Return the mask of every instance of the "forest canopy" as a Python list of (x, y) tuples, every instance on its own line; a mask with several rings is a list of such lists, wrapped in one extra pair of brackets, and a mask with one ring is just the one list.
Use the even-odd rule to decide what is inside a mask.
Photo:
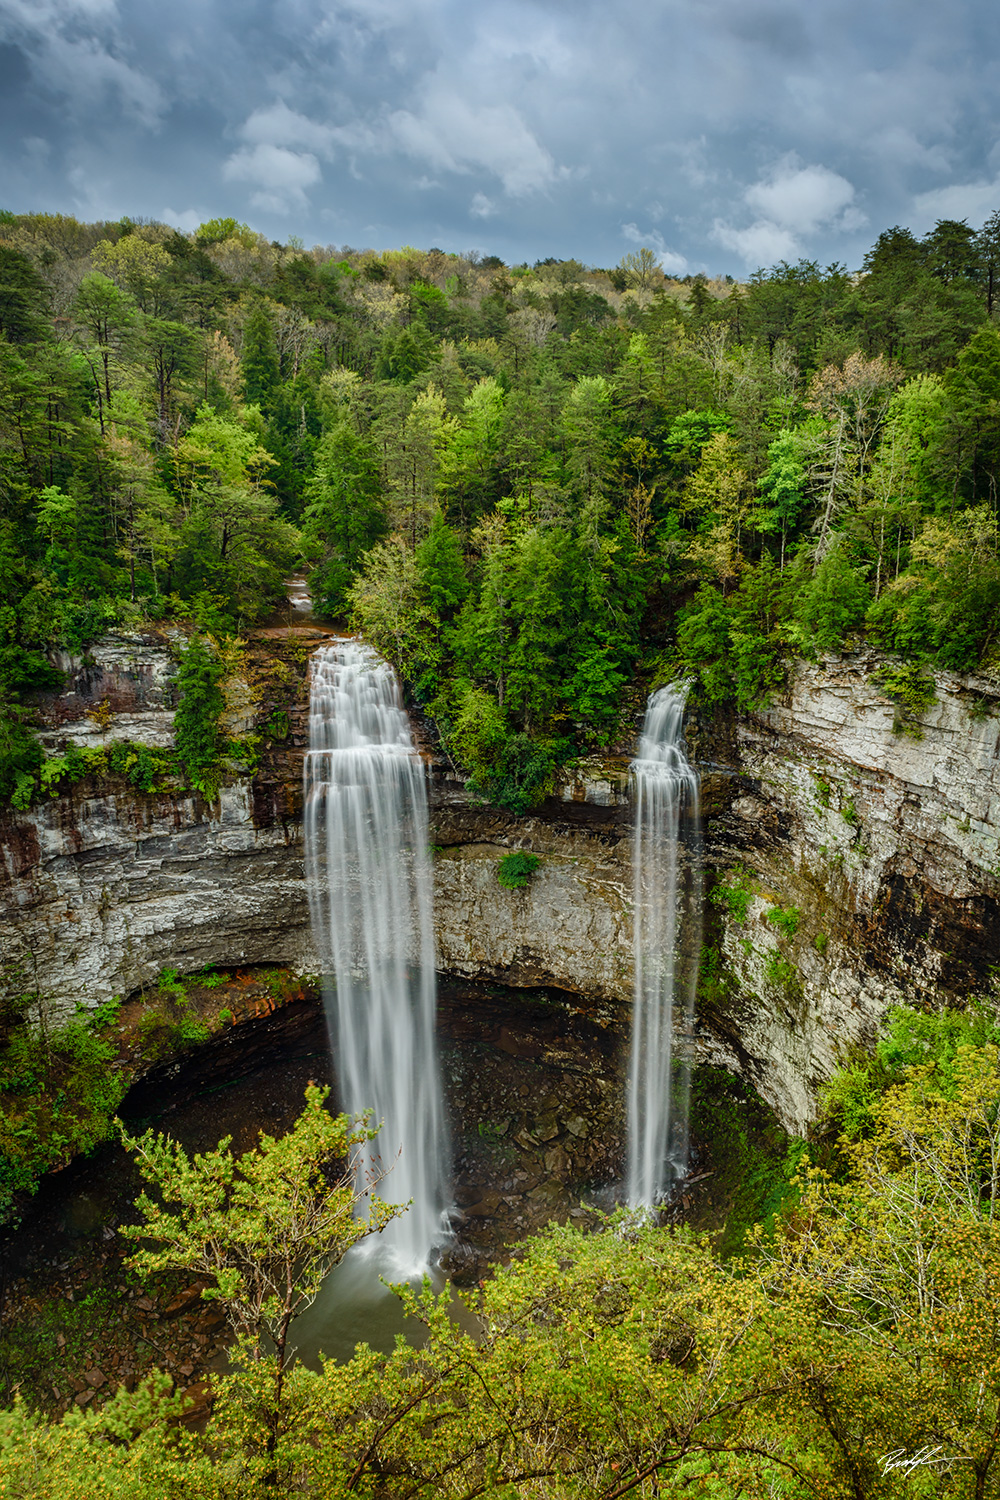
[(166, 620), (219, 641), (266, 617), (284, 598), (284, 578), (297, 566), (310, 570), (317, 611), (358, 629), (392, 661), (480, 792), (519, 812), (542, 794), (561, 759), (615, 741), (630, 683), (688, 674), (704, 700), (755, 708), (770, 701), (792, 655), (821, 656), (863, 638), (912, 667), (990, 673), (998, 663), (1000, 404), (1000, 212), (979, 231), (945, 219), (921, 239), (898, 226), (881, 234), (857, 273), (804, 261), (760, 270), (746, 281), (665, 278), (647, 251), (605, 270), (551, 257), (531, 266), (410, 248), (381, 252), (271, 243), (236, 220), (214, 219), (187, 235), (150, 221), (84, 224), (64, 215), (0, 213), (0, 790), (25, 802), (39, 782), (41, 753), (31, 731), (33, 703), (60, 683), (56, 652), (79, 654), (103, 632)]

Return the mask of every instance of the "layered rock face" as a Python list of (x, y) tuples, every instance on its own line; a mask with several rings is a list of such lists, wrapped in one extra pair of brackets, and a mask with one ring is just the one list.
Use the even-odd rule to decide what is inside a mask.
[[(901, 999), (961, 998), (986, 987), (1000, 955), (1000, 718), (995, 688), (939, 676), (938, 701), (922, 714), (919, 740), (893, 731), (894, 710), (873, 679), (874, 660), (860, 657), (800, 667), (782, 704), (749, 719), (692, 723), (691, 749), (703, 772), (708, 874), (717, 896), (706, 907), (709, 955), (702, 1004), (702, 1055), (748, 1076), (791, 1128), (801, 1128), (813, 1112), (816, 1091), (854, 1041), (869, 1042), (888, 1004)], [(36, 988), (53, 1013), (135, 991), (167, 967), (278, 963), (315, 970), (303, 876), (300, 806), (304, 689), (291, 685), (298, 702), (286, 740), (268, 748), (256, 778), (229, 784), (214, 805), (192, 797), (144, 796), (119, 783), (81, 783), (72, 793), (0, 822), (4, 964), (22, 991)], [(583, 765), (537, 813), (525, 819), (478, 806), (441, 761), (431, 759), (436, 937), (441, 970), (455, 978), (569, 992), (584, 1006), (625, 1019), (632, 992), (630, 813), (627, 759)], [(133, 710), (158, 714), (158, 732), (169, 736), (168, 678), (145, 655), (115, 666), (122, 695), (138, 679)], [(517, 846), (542, 856), (527, 887), (508, 892), (496, 881), (499, 858)], [(92, 734), (93, 721), (64, 707), (52, 713), (52, 737)], [(142, 682), (163, 701), (143, 701)]]
[(996, 686), (939, 673), (936, 702), (903, 727), (874, 677), (880, 662), (868, 654), (799, 666), (783, 701), (768, 712), (737, 721), (721, 739), (716, 726), (701, 725), (701, 757), (714, 753), (725, 775), (708, 775), (707, 859), (716, 872), (715, 903), (721, 978), (704, 1010), (703, 1022), (719, 1061), (750, 1075), (790, 1126), (801, 1129), (813, 1112), (816, 1088), (857, 1043), (870, 1043), (888, 1006), (894, 1003), (962, 1003), (971, 994), (988, 992), (1000, 953), (1000, 705)]

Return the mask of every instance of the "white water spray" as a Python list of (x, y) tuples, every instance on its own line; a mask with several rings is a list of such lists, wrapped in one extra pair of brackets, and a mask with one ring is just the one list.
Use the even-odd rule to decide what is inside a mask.
[[(701, 914), (701, 876), (698, 777), (685, 756), (682, 739), (686, 686), (662, 687), (650, 697), (632, 773), (635, 810), (633, 866), (634, 920), (634, 1010), (627, 1104), (628, 1138), (627, 1196), (632, 1208), (652, 1208), (668, 1194), (672, 1184), (687, 1171), (690, 1065)], [(682, 949), (682, 907), (689, 913)], [(675, 1023), (684, 1035), (675, 1051)]]
[(446, 1142), (434, 1035), (436, 992), (425, 770), (416, 751), (394, 673), (370, 648), (354, 640), (339, 640), (313, 654), (310, 708), (310, 746), (305, 765), (306, 873), (314, 937), (322, 960), (329, 1018), (335, 1040), (342, 1109), (351, 1115), (370, 1110), (383, 1127), (372, 1144), (375, 1169), (392, 1168), (379, 1193), (389, 1201), (413, 1204), (378, 1237), (403, 1277), (424, 1272), (434, 1244), (441, 1241), (446, 1198)]

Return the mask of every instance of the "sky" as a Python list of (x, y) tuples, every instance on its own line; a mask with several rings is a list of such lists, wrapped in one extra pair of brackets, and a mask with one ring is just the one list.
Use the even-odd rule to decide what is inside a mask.
[(0, 0), (0, 208), (68, 213), (87, 220), (145, 216), (191, 230), (210, 217), (231, 215), (279, 241), (382, 249), (403, 245), (500, 255), (509, 264), (554, 256), (609, 267), (642, 245), (653, 250), (668, 273), (734, 274), (801, 257), (857, 268), (879, 232), (898, 222), (922, 235), (941, 217), (965, 218), (976, 228), (1000, 203), (1000, 6), (985, 0), (609, 0)]

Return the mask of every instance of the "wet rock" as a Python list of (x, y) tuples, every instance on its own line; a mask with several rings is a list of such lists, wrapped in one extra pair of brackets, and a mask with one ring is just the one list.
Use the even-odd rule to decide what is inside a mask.
[(494, 1215), (501, 1203), (501, 1196), (496, 1190), (490, 1189), (482, 1195), (476, 1203), (468, 1205), (465, 1210), (466, 1215), (470, 1217), (485, 1217)]
[(163, 1318), (173, 1318), (188, 1310), (202, 1301), (201, 1294), (204, 1283), (198, 1282), (178, 1293), (164, 1308), (162, 1314)]
[(560, 1144), (546, 1152), (543, 1158), (546, 1170), (556, 1177), (563, 1177), (569, 1170), (571, 1163), (570, 1157)]

